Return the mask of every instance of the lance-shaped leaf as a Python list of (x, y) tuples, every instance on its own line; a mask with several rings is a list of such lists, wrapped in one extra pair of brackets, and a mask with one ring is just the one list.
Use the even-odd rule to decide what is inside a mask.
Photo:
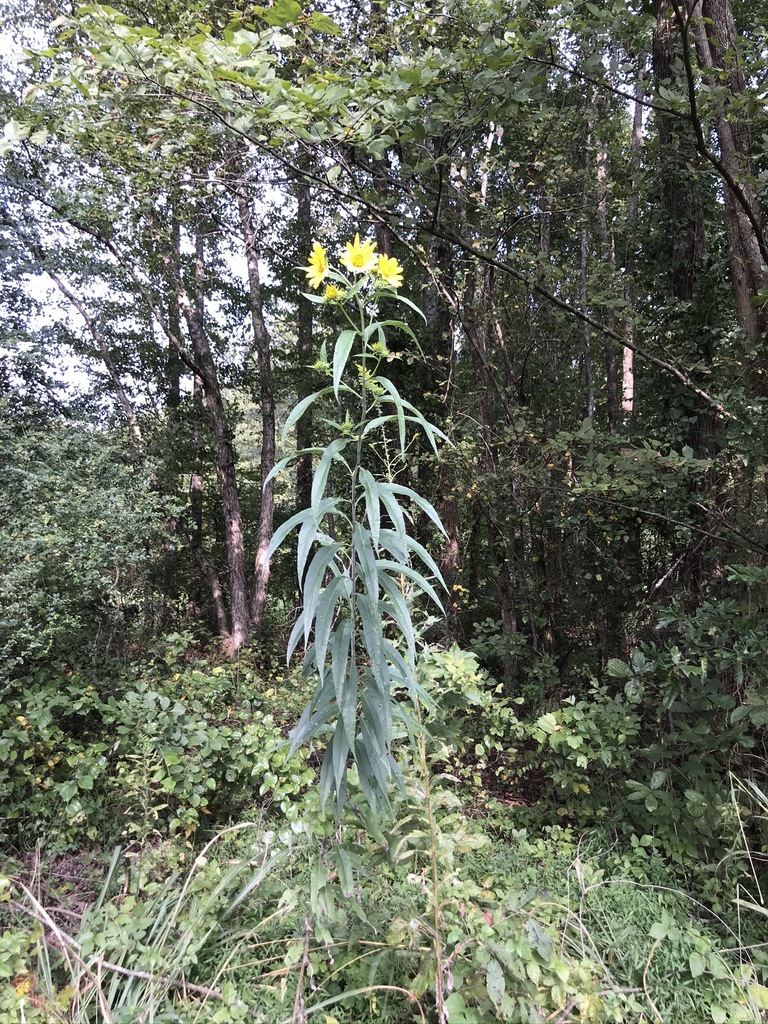
[(441, 611), (444, 611), (442, 604), (437, 594), (432, 586), (423, 576), (410, 566), (386, 560), (380, 559), (377, 562), (377, 566), (381, 569), (389, 571), (396, 575), (401, 574), (412, 581), (417, 588), (430, 597)]
[(358, 473), (358, 479), (363, 490), (366, 507), (367, 517), (373, 544), (378, 547), (381, 517), (380, 510), (380, 502), (377, 483), (374, 477), (368, 470), (361, 468)]
[(317, 507), (323, 498), (330, 469), (333, 461), (341, 462), (351, 474), (352, 470), (342, 454), (343, 450), (351, 443), (351, 438), (337, 438), (327, 446), (314, 474), (311, 492), (311, 500), (312, 506)]
[(342, 722), (338, 720), (330, 743), (324, 755), (320, 775), (320, 797), (323, 808), (330, 798), (334, 797), (337, 818), (346, 797), (347, 760), (350, 749)]
[(415, 662), (415, 636), (411, 616), (404, 597), (396, 581), (386, 571), (379, 571), (379, 584), (389, 598), (390, 613), (406, 643), (411, 662)]
[(320, 454), (326, 450), (324, 448), (312, 447), (298, 450), (278, 461), (269, 473), (265, 480), (264, 487), (285, 468), (301, 456), (306, 455)]
[(379, 601), (366, 594), (357, 594), (357, 606), (359, 611), (362, 628), (363, 643), (370, 662), (371, 673), (377, 682), (383, 685), (389, 686), (389, 670), (386, 658), (383, 651), (383, 639), (381, 618), (379, 612)]
[(383, 387), (389, 395), (392, 402), (396, 408), (396, 416), (398, 427), (401, 454), (405, 455), (406, 443), (405, 410), (404, 403), (395, 385), (385, 377), (377, 376), (376, 383)]
[(407, 497), (417, 505), (433, 522), (443, 535), (447, 535), (446, 531), (438, 514), (430, 502), (424, 498), (412, 489), (402, 485), (394, 484), (390, 484), (389, 486), (393, 494), (399, 494)]
[(376, 565), (376, 554), (373, 548), (370, 533), (359, 521), (355, 523), (353, 534), (353, 541), (356, 563), (366, 591), (372, 597), (378, 597), (378, 581)]
[(323, 591), (323, 581), (325, 574), (338, 552), (342, 549), (342, 545), (335, 542), (323, 545), (318, 549), (311, 561), (303, 584), (304, 607), (302, 615), (310, 624), (314, 619), (317, 605)]
[(398, 292), (394, 292), (392, 296), (395, 300), (405, 305), (413, 310), (421, 316), (425, 323), (427, 322), (426, 317), (423, 311), (411, 301)]
[(380, 531), (380, 547), (385, 549), (398, 561), (404, 563), (408, 562), (408, 555), (407, 538), (396, 532), (388, 529), (384, 529)]
[[(434, 451), (437, 452), (436, 437), (447, 442), (448, 438), (440, 429), (427, 421), (416, 407), (401, 397), (394, 384), (386, 377), (378, 376), (375, 381), (382, 386), (389, 395), (389, 400), (395, 404), (400, 433), (400, 441), (401, 453), (405, 453), (405, 421), (417, 422), (422, 428), (427, 436)], [(379, 405), (388, 399), (380, 398)], [(410, 414), (406, 416), (406, 410)]]
[(304, 624), (306, 617), (303, 610), (295, 622), (288, 640), (286, 662), (289, 663), (304, 630)]
[(337, 705), (347, 728), (349, 744), (354, 744), (356, 716), (356, 692), (354, 702), (350, 708), (346, 708), (345, 699), (350, 673), (356, 669), (350, 659), (351, 649), (351, 619), (346, 619), (338, 624), (331, 638), (329, 646), (331, 657), (331, 673)]
[(337, 399), (339, 394), (341, 379), (352, 349), (359, 332), (355, 330), (344, 330), (340, 334), (335, 344), (333, 358), (333, 389)]
[(406, 538), (406, 544), (409, 550), (415, 553), (419, 558), (423, 562), (443, 588), (447, 592), (448, 590), (441, 573), (435, 561), (426, 549), (417, 541), (411, 537)]
[(329, 676), (319, 682), (310, 701), (290, 735), (291, 742), (289, 750), (289, 756), (296, 752), (301, 746), (318, 735), (334, 714), (336, 709), (335, 696), (332, 682)]
[(289, 432), (294, 425), (301, 419), (304, 414), (317, 400), (330, 393), (334, 390), (330, 385), (306, 397), (295, 406), (290, 413), (283, 428), (282, 435), (282, 440), (285, 441)]
[[(327, 649), (330, 641), (334, 615), (340, 605), (349, 600), (351, 593), (351, 579), (346, 575), (341, 575), (334, 578), (319, 598), (315, 623), (314, 647), (317, 667), (322, 677), (324, 673)], [(305, 619), (305, 631), (309, 628)]]
[(313, 521), (315, 514), (314, 509), (310, 508), (301, 511), (292, 516), (275, 531), (268, 547), (264, 561), (268, 562), (285, 539), (292, 530), (306, 521)]
[(387, 483), (380, 483), (378, 489), (380, 499), (391, 519), (396, 531), (403, 541), (407, 534), (405, 522), (405, 514), (398, 501), (394, 493), (393, 489), (395, 485)]

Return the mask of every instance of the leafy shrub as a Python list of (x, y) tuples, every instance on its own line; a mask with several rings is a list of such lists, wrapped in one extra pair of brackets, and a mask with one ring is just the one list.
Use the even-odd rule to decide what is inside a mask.
[(162, 666), (150, 664), (115, 670), (113, 678), (63, 666), (47, 668), (5, 684), (0, 711), (0, 794), (4, 837), (22, 845), (35, 840), (66, 846), (87, 840), (108, 843), (127, 838), (142, 839), (157, 829), (192, 834), (203, 821), (226, 820), (250, 804), (276, 805), (285, 817), (297, 813), (291, 800), (315, 777), (303, 751), (289, 758), (283, 728), (266, 702), (238, 698), (239, 683), (222, 668), (187, 666), (174, 673)]
[(123, 606), (139, 599), (148, 570), (147, 539), (159, 531), (167, 510), (115, 438), (73, 422), (52, 424), (45, 429), (31, 427), (18, 433), (0, 417), (0, 467), (3, 483), (3, 521), (0, 532), (0, 668), (24, 672), (24, 666), (75, 654), (111, 650), (126, 627)]

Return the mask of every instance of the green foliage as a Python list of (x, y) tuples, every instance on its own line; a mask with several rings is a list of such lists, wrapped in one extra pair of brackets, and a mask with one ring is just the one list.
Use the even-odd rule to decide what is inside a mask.
[(149, 491), (144, 477), (115, 435), (75, 422), (58, 422), (41, 427), (0, 418), (0, 469), (2, 473), (4, 514), (0, 531), (0, 667), (8, 671), (15, 667), (61, 657), (112, 652), (123, 640), (128, 629), (124, 608), (142, 600), (149, 569), (147, 542), (160, 529), (161, 508), (158, 496)]
[(126, 669), (115, 665), (110, 676), (54, 665), (7, 683), (3, 693), (0, 744), (3, 766), (0, 771), (5, 838), (21, 843), (37, 840), (60, 847), (90, 841), (109, 844), (127, 838), (145, 840), (151, 835), (167, 831), (189, 835), (205, 822), (226, 820), (249, 806), (271, 808), (288, 819), (297, 813), (293, 800), (314, 777), (304, 752), (290, 754), (284, 736), (282, 710), (274, 698), (244, 700), (236, 672), (219, 667), (147, 663)]

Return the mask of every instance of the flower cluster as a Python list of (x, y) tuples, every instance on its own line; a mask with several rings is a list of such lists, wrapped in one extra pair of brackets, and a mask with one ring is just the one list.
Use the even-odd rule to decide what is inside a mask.
[[(376, 242), (369, 240), (361, 241), (358, 232), (353, 242), (347, 242), (340, 259), (342, 266), (353, 275), (368, 274), (372, 275), (375, 281), (395, 289), (401, 287), (403, 280), (403, 270), (396, 258), (376, 253)], [(327, 251), (319, 242), (315, 241), (306, 267), (302, 268), (305, 272), (309, 286), (317, 290), (329, 274), (344, 282), (340, 275), (335, 275), (328, 262)], [(337, 285), (332, 283), (325, 286), (324, 299), (328, 301), (335, 301), (344, 298), (344, 290)]]

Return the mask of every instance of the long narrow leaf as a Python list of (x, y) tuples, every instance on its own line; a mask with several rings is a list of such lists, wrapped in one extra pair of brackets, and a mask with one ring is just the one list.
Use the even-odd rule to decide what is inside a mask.
[(313, 393), (305, 398), (295, 406), (289, 415), (283, 428), (282, 435), (282, 439), (284, 442), (291, 429), (301, 418), (310, 406), (319, 399), (334, 390), (330, 386)]
[(388, 570), (395, 574), (402, 574), (412, 581), (416, 587), (432, 599), (440, 610), (444, 611), (442, 604), (436, 592), (429, 582), (419, 573), (411, 567), (386, 560), (379, 559), (376, 564), (382, 569)]
[(359, 332), (355, 330), (346, 330), (341, 332), (337, 340), (334, 348), (333, 363), (333, 390), (338, 400), (341, 379), (353, 346)]
[(387, 378), (377, 375), (376, 382), (384, 388), (389, 394), (396, 407), (400, 446), (400, 451), (403, 456), (406, 448), (405, 411), (403, 401), (395, 385)]
[(315, 650), (318, 670), (322, 676), (325, 671), (326, 654), (331, 635), (331, 631), (334, 615), (341, 604), (351, 596), (351, 580), (346, 574), (334, 578), (319, 599), (315, 625)]
[(358, 478), (364, 493), (368, 522), (373, 543), (377, 548), (379, 544), (380, 525), (381, 519), (380, 503), (378, 491), (378, 485), (374, 477), (368, 470), (361, 468), (358, 474)]
[(399, 494), (410, 498), (433, 522), (443, 535), (447, 536), (447, 533), (437, 512), (431, 504), (431, 503), (413, 490), (405, 486), (396, 484), (390, 484), (389, 487), (394, 494)]
[(341, 453), (350, 442), (350, 438), (337, 438), (328, 445), (325, 450), (314, 474), (311, 492), (311, 505), (317, 507), (322, 500), (331, 466), (334, 461), (342, 463), (351, 474), (351, 468)]

